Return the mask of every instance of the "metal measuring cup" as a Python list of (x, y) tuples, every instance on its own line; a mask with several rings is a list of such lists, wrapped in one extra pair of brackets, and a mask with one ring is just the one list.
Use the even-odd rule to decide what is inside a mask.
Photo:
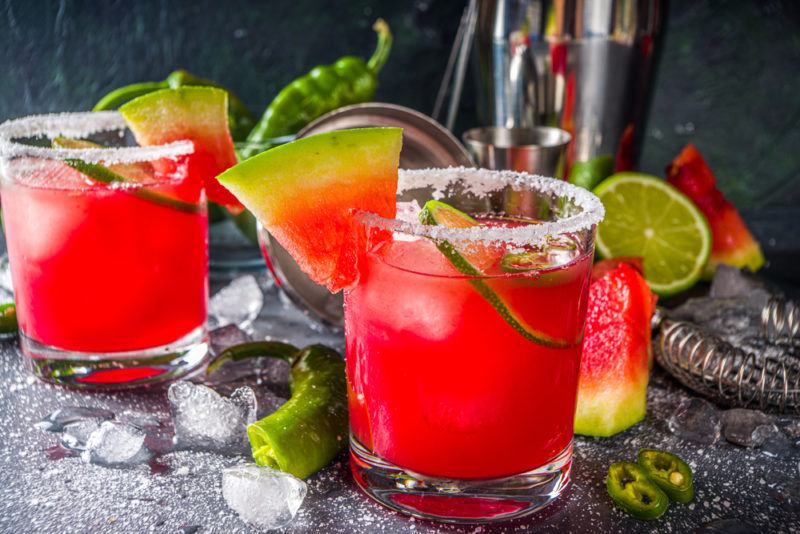
[(468, 149), (479, 167), (495, 170), (511, 170), (564, 179), (566, 149), (571, 140), (571, 136), (567, 131), (552, 127), (512, 128), (498, 127), (480, 127), (467, 130), (463, 135), (463, 139)]

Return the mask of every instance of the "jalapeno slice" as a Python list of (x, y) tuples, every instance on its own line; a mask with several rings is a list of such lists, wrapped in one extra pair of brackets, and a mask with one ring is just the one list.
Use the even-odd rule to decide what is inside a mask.
[(609, 468), (607, 479), (607, 491), (618, 507), (635, 518), (648, 520), (657, 518), (664, 514), (669, 504), (669, 498), (654, 482), (649, 479), (646, 472), (637, 464), (629, 462), (620, 462), (612, 464)]
[(652, 481), (658, 485), (661, 489), (671, 500), (683, 503), (689, 503), (694, 497), (693, 477), (691, 469), (681, 458), (669, 452), (652, 449), (640, 449), (637, 458), (638, 465), (644, 470)]

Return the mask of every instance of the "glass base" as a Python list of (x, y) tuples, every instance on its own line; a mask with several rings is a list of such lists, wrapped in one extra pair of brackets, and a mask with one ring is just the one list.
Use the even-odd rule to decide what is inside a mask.
[(452, 523), (469, 524), (480, 524), (504, 521), (528, 515), (546, 506), (559, 496), (569, 484), (573, 448), (572, 442), (547, 464), (524, 473), (495, 479), (457, 480), (424, 476), (407, 471), (376, 456), (370, 452), (351, 435), (350, 444), (351, 469), (358, 485), (367, 495), (388, 508), (423, 519)]
[(121, 352), (99, 353), (68, 351), (42, 344), (20, 333), (20, 347), (29, 370), (36, 376), (44, 381), (73, 388), (103, 390), (142, 387), (171, 381), (184, 377), (197, 370), (204, 364), (208, 351), (208, 330), (203, 326), (196, 329), (176, 342), (163, 346), (142, 350)]

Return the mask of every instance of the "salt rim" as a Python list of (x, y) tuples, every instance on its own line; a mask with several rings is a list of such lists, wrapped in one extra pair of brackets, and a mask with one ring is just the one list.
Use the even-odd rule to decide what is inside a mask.
[(90, 163), (104, 163), (109, 164), (142, 162), (185, 155), (193, 153), (195, 147), (191, 141), (177, 141), (161, 145), (142, 147), (91, 148), (81, 149), (40, 147), (15, 142), (14, 139), (29, 137), (45, 137), (52, 139), (60, 135), (79, 138), (100, 132), (126, 129), (127, 125), (122, 115), (115, 111), (59, 113), (30, 116), (6, 121), (0, 125), (0, 157), (35, 157), (49, 159), (78, 159)]
[(582, 209), (581, 213), (556, 221), (551, 221), (511, 228), (478, 226), (470, 228), (453, 228), (409, 222), (396, 219), (388, 219), (371, 212), (362, 212), (360, 219), (367, 225), (405, 234), (453, 242), (475, 241), (498, 242), (520, 245), (542, 243), (550, 236), (586, 230), (602, 221), (605, 214), (604, 208), (599, 198), (587, 190), (557, 179), (513, 171), (497, 171), (460, 167), (450, 167), (435, 169), (399, 170), (398, 194), (413, 189), (434, 187), (434, 197), (443, 187), (460, 182), (474, 194), (484, 195), (510, 185), (515, 190), (534, 190), (570, 199), (578, 207)]

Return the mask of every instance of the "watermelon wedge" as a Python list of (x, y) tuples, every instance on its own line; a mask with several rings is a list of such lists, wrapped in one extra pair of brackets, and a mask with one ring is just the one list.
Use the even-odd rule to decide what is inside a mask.
[(140, 145), (144, 146), (162, 144), (180, 140), (192, 140), (195, 150), (188, 158), (189, 177), (202, 180), (209, 200), (226, 207), (234, 215), (241, 213), (244, 206), (216, 180), (216, 176), (236, 164), (237, 160), (228, 124), (227, 105), (227, 92), (217, 88), (193, 86), (155, 91), (131, 100), (119, 109)]
[(612, 269), (604, 262), (598, 262), (598, 272), (607, 271), (591, 283), (582, 353), (577, 404), (574, 429), (577, 434), (592, 436), (611, 436), (642, 420), (646, 412), (646, 394), (651, 362), (651, 335), (650, 322), (656, 299), (641, 274), (632, 266), (625, 262), (618, 262)]
[(366, 249), (366, 232), (356, 218), (357, 211), (368, 211), (391, 219), (396, 213), (397, 172), (402, 141), (402, 130), (398, 128), (367, 128), (335, 131), (301, 139), (272, 149), (242, 162), (217, 177), (249, 209), (292, 256), (312, 279), (335, 293), (356, 283), (358, 279), (357, 259)]
[(704, 277), (709, 278), (713, 275), (717, 265), (722, 263), (741, 268), (746, 267), (755, 272), (764, 265), (765, 260), (759, 244), (749, 230), (737, 209), (728, 201), (717, 187), (715, 176), (693, 144), (688, 144), (666, 169), (668, 182), (677, 188), (691, 199), (703, 213), (708, 221), (713, 236), (712, 251), (704, 272)]

